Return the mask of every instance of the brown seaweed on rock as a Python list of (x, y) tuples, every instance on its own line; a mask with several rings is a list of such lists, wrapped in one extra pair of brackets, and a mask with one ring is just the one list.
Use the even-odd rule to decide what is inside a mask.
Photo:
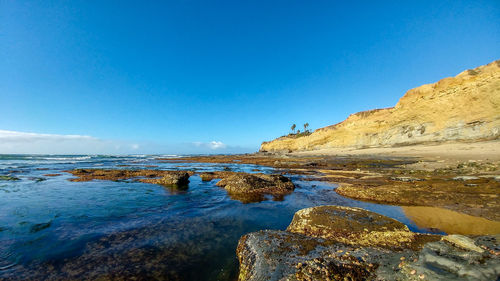
[(291, 180), (284, 176), (280, 175), (254, 174), (236, 173), (226, 177), (219, 181), (216, 185), (222, 187), (227, 190), (229, 195), (234, 199), (239, 200), (245, 203), (261, 201), (265, 199), (265, 194), (272, 195), (278, 200), (280, 196), (292, 193), (295, 187)]
[(90, 181), (95, 179), (100, 180), (109, 180), (114, 181), (134, 179), (140, 182), (163, 185), (178, 185), (180, 186), (189, 184), (189, 176), (195, 173), (188, 171), (177, 171), (155, 170), (136, 170), (114, 169), (74, 169), (76, 170), (65, 171), (77, 177), (69, 180), (75, 182)]

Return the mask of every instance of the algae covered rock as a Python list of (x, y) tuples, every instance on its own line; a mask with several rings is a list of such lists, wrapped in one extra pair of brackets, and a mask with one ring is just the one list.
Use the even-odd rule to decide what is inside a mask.
[(199, 174), (199, 175), (203, 182), (204, 181), (210, 181), (214, 179), (220, 179), (236, 174), (236, 172), (228, 171), (215, 171), (211, 172), (204, 172)]
[(189, 177), (190, 177), (189, 173), (182, 171), (176, 171), (163, 175), (163, 177), (158, 179), (150, 179), (140, 180), (143, 182), (156, 184), (163, 185), (187, 185), (189, 182)]
[(412, 232), (405, 225), (400, 222), (385, 216), (359, 208), (336, 206), (319, 206), (310, 208), (303, 209), (296, 212), (290, 225), (288, 226), (287, 231), (304, 234), (310, 236), (323, 238), (347, 244), (362, 246), (370, 246), (387, 247), (398, 249), (417, 246), (420, 241), (432, 237), (425, 235), (419, 235)]
[(287, 177), (280, 175), (254, 174), (236, 173), (224, 178), (217, 183), (217, 185), (226, 189), (229, 193), (236, 194), (262, 194), (281, 195), (291, 193), (294, 189), (294, 184)]
[(328, 240), (285, 231), (266, 230), (247, 234), (240, 239), (237, 249), (237, 253), (240, 264), (239, 280), (371, 280), (377, 276), (376, 271), (381, 269), (392, 272), (392, 266), (397, 265), (402, 256), (410, 256), (412, 252), (393, 252), (388, 249), (378, 248), (366, 248), (343, 244)]
[(96, 180), (110, 180), (114, 181), (131, 180), (154, 184), (167, 185), (188, 185), (190, 175), (195, 174), (191, 171), (181, 171), (159, 170), (153, 170), (143, 169), (137, 170), (115, 169), (73, 169), (75, 170), (64, 171), (70, 173), (78, 178), (69, 179), (70, 181), (77, 182)]
[(217, 176), (214, 172), (204, 172), (206, 173), (202, 173), (199, 175), (202, 181), (210, 181), (218, 177)]

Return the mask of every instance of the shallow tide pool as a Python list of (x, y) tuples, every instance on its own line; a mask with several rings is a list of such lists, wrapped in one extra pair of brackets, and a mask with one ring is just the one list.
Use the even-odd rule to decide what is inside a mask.
[[(225, 190), (216, 186), (216, 180), (204, 182), (197, 176), (191, 176), (188, 190), (178, 190), (150, 184), (127, 181), (116, 182), (108, 181), (70, 182), (71, 175), (62, 171), (77, 168), (109, 168), (138, 169), (153, 165), (150, 169), (209, 171), (224, 170), (272, 173), (272, 168), (253, 165), (236, 164), (166, 163), (155, 160), (156, 156), (62, 156), (0, 155), (0, 175), (15, 177), (19, 180), (0, 180), (0, 279), (94, 279), (98, 278), (152, 280), (233, 280), (237, 278), (238, 264), (235, 253), (239, 238), (246, 233), (264, 229), (285, 230), (297, 210), (318, 205), (338, 205), (360, 207), (394, 218), (408, 225), (412, 231), (442, 233), (439, 229), (428, 229), (417, 226), (401, 207), (361, 202), (342, 197), (335, 192), (335, 185), (322, 182), (306, 181), (300, 176), (290, 176), (296, 186), (295, 191), (278, 202), (269, 197), (266, 201), (245, 204), (229, 197)], [(61, 174), (54, 176), (45, 176), (48, 174)]]

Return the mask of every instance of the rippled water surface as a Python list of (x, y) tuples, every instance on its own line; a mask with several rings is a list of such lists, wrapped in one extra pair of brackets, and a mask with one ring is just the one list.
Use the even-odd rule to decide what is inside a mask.
[[(329, 204), (362, 207), (397, 219), (407, 224), (413, 231), (427, 231), (417, 227), (399, 207), (360, 202), (342, 197), (334, 192), (335, 185), (319, 182), (304, 181), (300, 176), (291, 176), (297, 187), (294, 193), (284, 197), (282, 201), (265, 200), (261, 202), (244, 204), (229, 197), (225, 190), (215, 186), (216, 181), (204, 182), (197, 176), (191, 176), (188, 190), (177, 190), (156, 185), (128, 181), (116, 182), (108, 181), (70, 182), (71, 175), (62, 171), (77, 168), (104, 168), (141, 169), (148, 165), (157, 165), (153, 169), (207, 171), (226, 170), (271, 173), (274, 169), (255, 165), (235, 164), (167, 163), (155, 160), (158, 156), (66, 156), (0, 155), (0, 175), (16, 177), (20, 180), (0, 180), (0, 279), (73, 279), (122, 278), (184, 280), (234, 280), (237, 276), (238, 266), (235, 251), (240, 236), (246, 233), (263, 229), (285, 229), (297, 210), (307, 207)], [(58, 176), (45, 176), (48, 174), (62, 174)]]

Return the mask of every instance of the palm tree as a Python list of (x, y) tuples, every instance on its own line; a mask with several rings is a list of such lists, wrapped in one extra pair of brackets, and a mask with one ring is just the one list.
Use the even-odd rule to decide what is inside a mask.
[(295, 132), (296, 124), (294, 124), (291, 126), (291, 130), (293, 131), (294, 134)]
[(304, 132), (308, 133), (306, 132), (308, 132), (307, 128), (309, 125), (309, 123), (306, 123), (302, 126), (304, 126)]

